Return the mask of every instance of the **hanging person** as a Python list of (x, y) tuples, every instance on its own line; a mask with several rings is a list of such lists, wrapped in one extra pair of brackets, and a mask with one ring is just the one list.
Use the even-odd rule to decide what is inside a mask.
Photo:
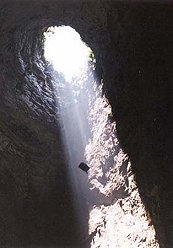
[(88, 170), (91, 168), (86, 164), (87, 163), (81, 162), (78, 167), (82, 170), (88, 174)]

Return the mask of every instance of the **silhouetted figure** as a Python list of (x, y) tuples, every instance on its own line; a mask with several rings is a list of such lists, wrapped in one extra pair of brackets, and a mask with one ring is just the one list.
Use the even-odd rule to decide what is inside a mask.
[(88, 171), (90, 168), (88, 165), (83, 162), (81, 162), (78, 167), (85, 172), (88, 173)]

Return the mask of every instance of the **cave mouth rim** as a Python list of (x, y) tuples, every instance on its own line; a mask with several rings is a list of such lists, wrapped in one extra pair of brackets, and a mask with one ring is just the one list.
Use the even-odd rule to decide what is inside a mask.
[(41, 38), (43, 53), (43, 57), (46, 64), (52, 66), (53, 70), (63, 75), (66, 80), (70, 82), (74, 78), (80, 77), (85, 70), (88, 64), (95, 70), (96, 59), (93, 51), (85, 41), (81, 37), (80, 33), (74, 28), (69, 25), (51, 25), (46, 27), (42, 33), (42, 38)]

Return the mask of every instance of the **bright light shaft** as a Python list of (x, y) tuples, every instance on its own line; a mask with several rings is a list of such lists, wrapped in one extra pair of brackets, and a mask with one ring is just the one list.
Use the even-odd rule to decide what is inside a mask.
[(81, 39), (80, 35), (73, 29), (67, 26), (62, 26), (58, 27), (51, 27), (44, 34), (45, 41), (44, 48), (44, 53), (45, 59), (51, 63), (56, 71), (64, 74), (65, 79), (53, 73), (52, 78), (55, 84), (58, 110), (58, 119), (62, 127), (62, 138), (64, 145), (68, 168), (67, 173), (71, 187), (71, 191), (73, 195), (77, 221), (79, 222), (81, 235), (82, 237), (88, 235), (88, 194), (89, 196), (88, 179), (87, 174), (78, 168), (78, 165), (82, 162), (87, 162), (85, 158), (85, 148), (89, 141), (91, 133), (90, 126), (88, 121), (89, 101), (90, 98), (93, 93), (94, 78), (88, 62), (91, 61), (91, 50)]
[(79, 34), (72, 28), (68, 26), (62, 26), (58, 27), (52, 27), (48, 29), (54, 32), (46, 32), (44, 33), (45, 37), (45, 40), (44, 53), (46, 60), (50, 62), (54, 67), (55, 70), (64, 74), (66, 80), (71, 81), (72, 78), (76, 76), (81, 74), (84, 68), (86, 68), (86, 64), (88, 61), (89, 53), (89, 49), (81, 40), (81, 38)]

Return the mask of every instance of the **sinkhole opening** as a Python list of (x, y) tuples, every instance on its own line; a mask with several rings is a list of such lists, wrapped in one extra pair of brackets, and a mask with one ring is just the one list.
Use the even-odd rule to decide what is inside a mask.
[(88, 64), (92, 62), (93, 64), (96, 62), (93, 51), (83, 42), (79, 34), (76, 30), (69, 26), (50, 26), (43, 34), (42, 43), (43, 41), (44, 54), (46, 61), (52, 65), (54, 69), (63, 75), (67, 81), (71, 81), (72, 78), (79, 77), (83, 73), (86, 68)]

